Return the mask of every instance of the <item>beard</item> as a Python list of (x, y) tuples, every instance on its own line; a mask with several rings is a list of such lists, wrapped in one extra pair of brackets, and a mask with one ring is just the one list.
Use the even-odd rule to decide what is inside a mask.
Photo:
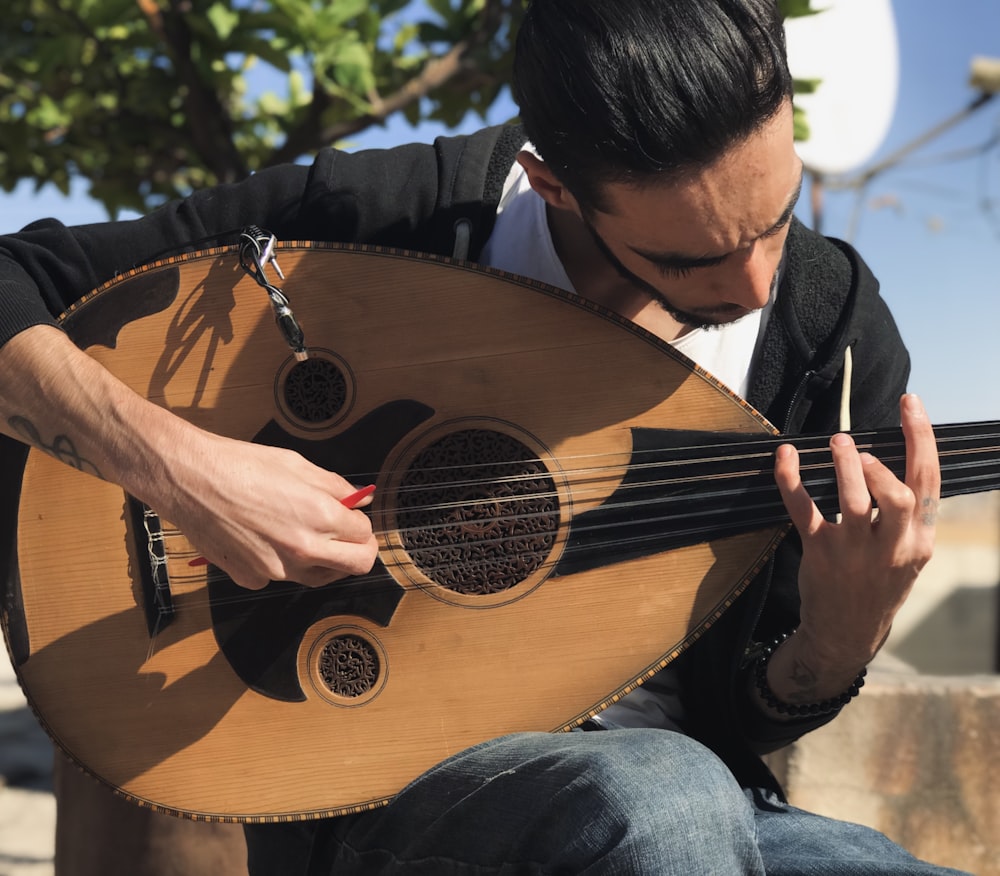
[[(658, 289), (629, 270), (615, 255), (593, 225), (586, 217), (582, 219), (595, 245), (621, 278), (643, 291), (681, 325), (695, 329), (713, 329), (722, 327), (736, 321), (752, 312), (737, 305), (723, 305), (708, 311), (699, 313), (682, 309), (676, 306)], [(777, 278), (777, 271), (772, 281), (772, 291)]]

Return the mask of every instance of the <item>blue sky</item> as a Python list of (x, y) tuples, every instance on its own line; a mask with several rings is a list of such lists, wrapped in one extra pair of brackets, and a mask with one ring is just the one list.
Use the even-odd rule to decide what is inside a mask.
[[(1000, 136), (1000, 97), (965, 121), (918, 151), (907, 162), (876, 178), (865, 191), (857, 229), (851, 239), (874, 270), (913, 356), (911, 388), (922, 396), (935, 422), (1000, 419), (1000, 168), (1000, 148), (958, 161), (955, 157)], [(900, 71), (898, 98), (891, 126), (872, 162), (893, 153), (967, 105), (977, 93), (968, 85), (971, 58), (977, 55), (1000, 58), (1000, 2), (996, 0), (893, 0), (898, 39)], [(51, 186), (36, 194), (24, 185), (11, 195), (0, 195), (6, 231), (50, 214), (68, 223), (103, 220), (103, 211), (78, 190), (67, 199)], [(853, 193), (826, 193), (823, 232), (847, 238), (858, 201)], [(416, 131), (399, 123), (359, 139), (358, 146), (378, 146), (434, 136), (436, 129)], [(852, 45), (844, 45), (845, 63), (864, 63)], [(803, 221), (811, 222), (808, 193), (804, 193), (799, 212)], [(509, 104), (498, 106), (492, 120), (501, 121), (511, 112)], [(465, 128), (475, 127), (479, 120), (469, 120)]]
[[(1000, 148), (962, 160), (946, 160), (1000, 137), (1000, 95), (963, 122), (919, 150), (898, 167), (875, 178), (866, 192), (859, 226), (852, 239), (878, 277), (914, 360), (910, 388), (922, 396), (936, 423), (1000, 418)], [(978, 55), (1000, 59), (1000, 4), (995, 0), (893, 0), (899, 45), (900, 77), (896, 111), (885, 140), (872, 164), (911, 142), (970, 103), (977, 93), (968, 85), (971, 58)], [(857, 200), (853, 192), (828, 196), (824, 233), (847, 237)], [(811, 221), (806, 194), (799, 211), (804, 221)]]

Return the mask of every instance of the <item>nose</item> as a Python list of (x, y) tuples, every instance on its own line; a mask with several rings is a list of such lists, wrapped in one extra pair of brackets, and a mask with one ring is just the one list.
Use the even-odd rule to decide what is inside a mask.
[(733, 273), (728, 290), (729, 303), (751, 310), (759, 309), (766, 305), (770, 297), (772, 284), (781, 258), (781, 247), (767, 246), (768, 241), (757, 240), (731, 260)]

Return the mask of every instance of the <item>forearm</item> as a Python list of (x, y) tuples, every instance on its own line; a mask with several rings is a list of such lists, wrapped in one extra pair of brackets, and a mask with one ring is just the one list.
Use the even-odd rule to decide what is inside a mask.
[(37, 325), (18, 334), (0, 349), (0, 431), (92, 474), (119, 485), (179, 528), (203, 555), (245, 587), (260, 588), (272, 580), (290, 580), (309, 585), (323, 585), (341, 576), (369, 571), (378, 551), (370, 521), (361, 510), (350, 510), (339, 501), (357, 488), (338, 475), (318, 467), (292, 451), (210, 434), (141, 397), (78, 348), (58, 328)]
[(153, 484), (162, 483), (165, 454), (191, 443), (197, 429), (140, 397), (85, 353), (81, 352), (60, 330), (50, 326), (35, 326), (18, 334), (0, 349), (0, 431), (87, 473), (118, 484), (146, 502), (154, 498), (148, 494)]

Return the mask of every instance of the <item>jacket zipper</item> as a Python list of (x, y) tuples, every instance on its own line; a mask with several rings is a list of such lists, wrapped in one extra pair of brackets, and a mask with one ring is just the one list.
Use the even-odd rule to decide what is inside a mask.
[(795, 409), (799, 404), (807, 386), (816, 373), (815, 370), (808, 370), (803, 375), (786, 409), (782, 423), (780, 425), (780, 431), (787, 432), (791, 420)]
[[(759, 646), (754, 640), (753, 631), (757, 628), (766, 600), (767, 590), (756, 606), (752, 622), (749, 626), (749, 635), (745, 649), (739, 665), (741, 669), (745, 668), (756, 656)], [(795, 410), (801, 400), (810, 381), (816, 372), (808, 369), (802, 376), (785, 411), (780, 431), (786, 432)], [(770, 581), (773, 574), (773, 557), (767, 562), (770, 567), (767, 573), (768, 591), (770, 588)]]

